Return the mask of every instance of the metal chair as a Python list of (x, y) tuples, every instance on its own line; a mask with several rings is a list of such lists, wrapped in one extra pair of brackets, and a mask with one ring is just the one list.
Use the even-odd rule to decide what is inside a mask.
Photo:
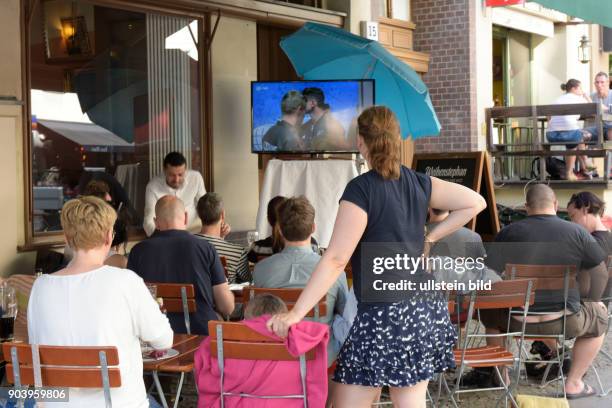
[[(540, 384), (540, 389), (554, 381), (561, 380), (563, 397), (565, 397), (565, 379), (563, 373), (563, 364), (565, 357), (565, 350), (564, 343), (566, 336), (567, 305), (570, 288), (577, 289), (576, 274), (577, 270), (575, 265), (529, 265), (507, 264), (505, 269), (506, 273), (506, 279), (533, 279), (537, 280), (535, 291), (537, 296), (539, 291), (563, 291), (563, 300), (562, 331), (557, 334), (546, 335), (525, 333), (524, 338), (530, 341), (555, 339), (556, 344), (561, 347), (561, 353), (556, 352), (556, 359), (546, 361), (530, 359), (523, 345), (519, 348), (520, 352), (525, 354), (525, 358), (522, 363), (538, 363), (547, 365)], [(558, 376), (551, 381), (547, 381), (548, 375), (553, 364), (558, 364)], [(550, 311), (543, 312), (529, 311), (527, 316), (541, 316), (550, 314)]]
[[(304, 407), (308, 408), (307, 389), (306, 382), (307, 366), (306, 362), (315, 358), (314, 350), (296, 357), (291, 355), (282, 341), (276, 341), (252, 330), (243, 324), (239, 323), (216, 321), (209, 321), (208, 325), (211, 338), (210, 346), (212, 356), (216, 356), (220, 373), (220, 390), (221, 408), (225, 406), (225, 396), (237, 396), (243, 398), (270, 399), (303, 399)], [(272, 396), (227, 392), (224, 387), (225, 365), (225, 359), (263, 360), (270, 361), (296, 361), (296, 370), (299, 370), (303, 393), (295, 395), (276, 395)]]
[[(183, 313), (187, 334), (191, 334), (190, 319), (190, 313), (196, 313), (196, 305), (194, 284), (170, 283), (158, 283), (150, 282), (157, 286), (157, 296), (163, 298), (164, 306), (168, 313)], [(159, 377), (158, 371), (151, 371), (157, 391), (164, 407), (168, 406)], [(180, 375), (174, 407), (177, 407), (184, 381), (185, 373), (181, 371)]]
[(1, 348), (8, 363), (6, 367), (8, 382), (14, 384), (16, 388), (32, 385), (36, 387), (67, 387), (90, 388), (102, 388), (106, 407), (112, 407), (110, 389), (120, 387), (121, 381), (118, 352), (115, 346), (95, 346), (91, 347), (75, 346), (53, 346), (19, 343), (3, 343)]
[[(524, 279), (526, 280), (504, 281), (494, 283), (490, 291), (472, 291), (469, 296), (468, 316), (473, 316), (474, 310), (499, 309), (508, 309), (509, 313), (506, 333), (492, 334), (470, 333), (471, 319), (466, 320), (466, 333), (459, 348), (454, 350), (455, 361), (458, 367), (456, 371), (457, 376), (452, 391), (448, 385), (444, 376), (441, 377), (441, 382), (448, 393), (446, 402), (451, 401), (454, 407), (458, 407), (454, 396), (462, 393), (503, 390), (506, 404), (509, 398), (516, 407), (519, 407), (512, 393), (518, 381), (521, 353), (516, 357), (504, 346), (488, 346), (469, 348), (468, 343), (470, 339), (475, 337), (492, 338), (511, 338), (515, 336), (520, 336), (520, 346), (522, 346), (525, 324), (525, 318), (530, 305), (534, 302), (533, 290), (534, 280)], [(475, 368), (480, 367), (493, 367), (501, 385), (496, 387), (473, 389), (460, 389), (461, 377), (467, 367)], [(498, 367), (513, 365), (516, 370), (516, 380), (508, 387)], [(518, 332), (510, 332), (510, 324), (512, 316), (518, 314), (523, 315), (522, 330)]]

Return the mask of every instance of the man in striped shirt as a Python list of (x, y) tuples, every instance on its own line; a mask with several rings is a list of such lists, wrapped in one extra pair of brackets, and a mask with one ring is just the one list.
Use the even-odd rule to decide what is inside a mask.
[(223, 203), (220, 195), (210, 191), (199, 199), (197, 205), (197, 212), (202, 223), (202, 227), (200, 233), (194, 234), (198, 237), (206, 240), (214, 246), (219, 256), (225, 258), (226, 262), (225, 267), (227, 276), (229, 283), (251, 282), (252, 278), (249, 268), (247, 256), (248, 250), (240, 245), (228, 242), (224, 238), (230, 233), (230, 226), (225, 221), (225, 211), (223, 208)]

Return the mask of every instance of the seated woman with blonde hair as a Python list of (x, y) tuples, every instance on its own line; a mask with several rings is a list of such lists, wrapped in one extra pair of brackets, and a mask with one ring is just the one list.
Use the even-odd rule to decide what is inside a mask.
[[(62, 208), (61, 223), (66, 241), (73, 251), (73, 258), (65, 268), (55, 273), (41, 276), (34, 282), (28, 307), (28, 327), (29, 341), (33, 344), (67, 346), (115, 346), (119, 354), (121, 387), (111, 389), (111, 398), (114, 406), (133, 408), (150, 407), (143, 380), (143, 367), (140, 340), (147, 342), (155, 349), (161, 350), (171, 348), (173, 340), (173, 333), (167, 318), (161, 311), (141, 278), (131, 271), (103, 264), (111, 247), (116, 212), (112, 207), (99, 198), (89, 196), (70, 200)], [(103, 389), (70, 389), (70, 400), (67, 406), (80, 407), (104, 407)]]

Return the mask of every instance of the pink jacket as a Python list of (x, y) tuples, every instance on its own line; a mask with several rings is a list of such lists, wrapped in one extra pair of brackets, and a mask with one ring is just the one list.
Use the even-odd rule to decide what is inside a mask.
[[(224, 391), (236, 393), (248, 393), (254, 395), (294, 395), (302, 393), (302, 386), (300, 378), (299, 361), (266, 361), (225, 359), (224, 380)], [(288, 336), (284, 342), (290, 354), (297, 356), (315, 348), (315, 360), (307, 361), (307, 392), (309, 408), (324, 408), (327, 395), (327, 346), (329, 335), (329, 327), (325, 324), (303, 321), (290, 328)], [(201, 343), (195, 354), (195, 371), (199, 398), (197, 408), (220, 407), (220, 372), (216, 356), (210, 356), (210, 336)], [(230, 408), (246, 407), (277, 408), (303, 407), (303, 401), (299, 399), (262, 399), (225, 396), (225, 407)], [(266, 323), (270, 316), (263, 316), (242, 322), (255, 331), (272, 339), (282, 340), (267, 329)]]

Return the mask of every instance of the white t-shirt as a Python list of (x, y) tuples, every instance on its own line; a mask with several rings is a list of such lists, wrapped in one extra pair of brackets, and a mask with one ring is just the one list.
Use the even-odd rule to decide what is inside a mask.
[[(132, 271), (108, 266), (77, 275), (42, 275), (34, 282), (28, 306), (28, 331), (30, 344), (45, 345), (96, 346), (114, 346), (118, 349), (121, 380), (121, 388), (111, 388), (112, 406), (130, 408), (148, 408), (149, 404), (143, 380), (143, 365), (139, 339), (150, 343), (154, 348), (163, 349), (172, 347), (173, 333), (167, 318), (161, 311), (141, 278)], [(53, 407), (105, 407), (103, 389), (70, 388), (68, 403), (54, 403)]]
[(143, 227), (148, 237), (155, 231), (154, 217), (155, 215), (155, 205), (160, 198), (166, 195), (172, 195), (178, 197), (184, 203), (188, 216), (188, 226), (192, 226), (197, 220), (196, 206), (198, 201), (206, 192), (202, 176), (199, 172), (192, 170), (187, 170), (183, 184), (179, 189), (175, 189), (169, 186), (166, 182), (165, 175), (162, 174), (150, 180), (146, 187), (144, 219)]
[[(547, 131), (556, 131), (575, 130), (581, 128), (578, 122), (580, 115), (564, 115), (562, 116), (552, 116), (548, 124)], [(557, 98), (552, 104), (570, 104), (587, 103), (587, 101), (581, 96), (571, 93), (567, 93)]]

